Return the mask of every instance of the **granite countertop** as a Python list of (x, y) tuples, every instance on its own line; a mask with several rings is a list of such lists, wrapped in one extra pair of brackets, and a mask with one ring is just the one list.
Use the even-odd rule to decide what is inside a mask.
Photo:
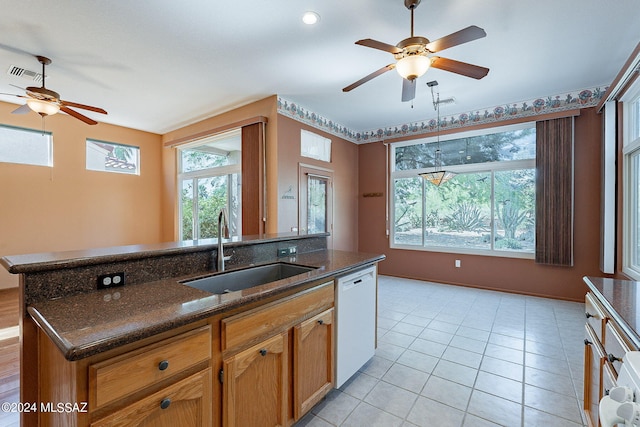
[(636, 347), (640, 348), (640, 282), (616, 279), (596, 277), (585, 277), (584, 280), (592, 292), (597, 296), (599, 300), (633, 342)]
[(311, 272), (241, 291), (220, 295), (216, 295), (183, 285), (175, 278), (96, 291), (35, 303), (27, 308), (28, 313), (57, 346), (68, 360), (77, 360), (178, 327), (203, 319), (247, 303), (261, 300), (316, 280), (345, 273), (350, 270), (383, 260), (385, 255), (329, 250), (298, 254), (292, 258), (286, 258), (286, 262), (316, 267)]

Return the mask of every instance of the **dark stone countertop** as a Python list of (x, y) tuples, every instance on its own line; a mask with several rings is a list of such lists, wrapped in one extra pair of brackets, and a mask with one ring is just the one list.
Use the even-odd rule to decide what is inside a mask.
[[(217, 249), (218, 245), (217, 239), (201, 239), (149, 244), (131, 245), (68, 251), (13, 255), (1, 257), (0, 262), (9, 272), (14, 274), (56, 270), (118, 261), (129, 261), (171, 254), (208, 251)], [(274, 234), (253, 235), (236, 237), (224, 241), (225, 247), (230, 248), (288, 240), (303, 240), (316, 236), (320, 237), (327, 236), (329, 233), (321, 233), (313, 235), (294, 233), (278, 233)]]
[[(331, 250), (323, 250), (300, 254), (284, 261), (316, 267), (313, 271), (246, 290), (220, 295), (215, 295), (180, 284), (177, 278), (159, 280), (145, 283), (95, 291), (36, 303), (28, 307), (28, 313), (57, 346), (68, 360), (77, 360), (224, 312), (247, 303), (261, 300), (316, 280), (336, 275), (383, 260), (385, 255), (381, 255)], [(284, 260), (274, 258), (272, 262)]]
[(616, 279), (596, 277), (584, 277), (584, 280), (588, 287), (597, 297), (600, 302), (613, 317), (636, 347), (640, 348), (640, 282)]

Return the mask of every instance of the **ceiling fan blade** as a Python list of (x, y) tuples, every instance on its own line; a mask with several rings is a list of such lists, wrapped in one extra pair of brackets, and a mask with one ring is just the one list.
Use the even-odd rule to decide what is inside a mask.
[(344, 92), (348, 92), (363, 84), (372, 79), (390, 70), (394, 69), (396, 64), (390, 64), (379, 69), (348, 86), (342, 89)]
[(481, 28), (473, 25), (456, 32), (431, 42), (426, 45), (426, 48), (430, 51), (435, 53), (451, 47), (472, 41), (486, 36), (486, 32)]
[(108, 114), (104, 109), (87, 105), (72, 102), (60, 100), (61, 105), (69, 107), (79, 108), (103, 114)]
[(476, 79), (480, 79), (488, 75), (489, 69), (484, 67), (440, 57), (432, 57), (431, 67), (451, 72)]
[(60, 107), (60, 110), (84, 122), (90, 125), (96, 125), (97, 123), (98, 122), (77, 112), (63, 105), (63, 106)]
[(392, 45), (382, 42), (371, 39), (363, 39), (356, 42), (356, 44), (376, 49), (385, 51), (390, 53), (395, 54), (402, 52), (402, 50), (396, 46)]
[(402, 94), (402, 102), (412, 101), (415, 97), (416, 89), (416, 80), (418, 79), (409, 80), (407, 79), (403, 79)]
[(28, 104), (23, 104), (25, 105), (22, 105), (10, 113), (15, 114), (25, 114), (31, 112), (29, 111), (33, 111), (29, 108)]

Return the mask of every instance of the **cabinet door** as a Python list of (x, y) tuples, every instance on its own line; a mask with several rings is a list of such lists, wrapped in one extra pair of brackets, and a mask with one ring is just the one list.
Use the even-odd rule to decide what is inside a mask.
[(288, 332), (283, 332), (233, 356), (223, 361), (224, 376), (223, 383), (223, 425), (230, 427), (263, 427), (284, 426), (287, 420), (288, 374)]
[(333, 388), (333, 365), (334, 355), (333, 351), (334, 329), (334, 309), (332, 308), (294, 327), (294, 415), (295, 420), (299, 419), (325, 395)]
[(602, 398), (602, 389), (601, 385), (602, 379), (602, 369), (605, 359), (604, 352), (591, 327), (587, 323), (586, 327), (585, 350), (584, 362), (585, 360), (584, 372), (585, 376), (584, 381), (584, 410), (590, 427), (599, 427), (599, 416), (598, 411), (600, 399)]
[(146, 398), (140, 400), (114, 413), (91, 424), (91, 427), (198, 427), (208, 427), (212, 424), (211, 408), (212, 404), (211, 391), (212, 382), (211, 369), (207, 369), (174, 384)]

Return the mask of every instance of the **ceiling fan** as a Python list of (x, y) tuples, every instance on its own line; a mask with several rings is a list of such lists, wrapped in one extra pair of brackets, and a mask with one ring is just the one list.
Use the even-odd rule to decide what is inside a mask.
[(90, 125), (97, 125), (96, 121), (70, 108), (70, 107), (82, 109), (103, 114), (108, 114), (104, 109), (87, 105), (66, 101), (61, 99), (58, 93), (45, 87), (45, 66), (51, 64), (51, 60), (43, 56), (36, 56), (36, 58), (42, 65), (42, 87), (36, 87), (32, 86), (24, 88), (16, 87), (25, 91), (26, 95), (5, 94), (22, 98), (26, 98), (26, 103), (11, 113), (17, 114), (23, 114), (31, 111), (35, 111), (43, 117), (55, 114), (60, 111), (62, 111)]
[(409, 101), (415, 98), (416, 79), (424, 74), (431, 67), (478, 79), (485, 77), (490, 69), (446, 58), (430, 55), (448, 48), (472, 41), (487, 36), (483, 29), (473, 25), (431, 42), (426, 37), (414, 36), (414, 11), (422, 0), (404, 0), (404, 4), (411, 12), (411, 36), (401, 41), (396, 46), (371, 39), (358, 40), (356, 44), (392, 53), (397, 62), (387, 65), (344, 88), (342, 92), (348, 92), (374, 78), (386, 72), (395, 68), (403, 78), (402, 97), (403, 102)]

